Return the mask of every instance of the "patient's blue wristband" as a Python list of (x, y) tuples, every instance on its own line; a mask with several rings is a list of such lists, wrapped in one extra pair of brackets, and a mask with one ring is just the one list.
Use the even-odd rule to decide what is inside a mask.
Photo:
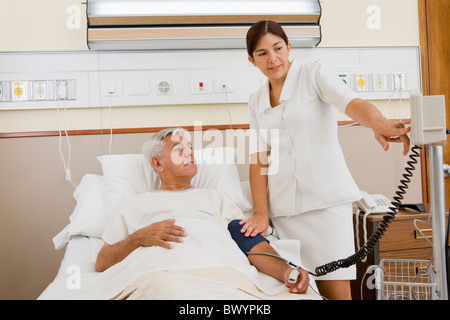
[(250, 237), (245, 237), (245, 233), (241, 233), (242, 226), (238, 223), (242, 220), (232, 220), (228, 225), (228, 229), (232, 238), (237, 244), (243, 253), (247, 254), (248, 251), (256, 245), (264, 241), (269, 242), (265, 237), (258, 233), (255, 237), (248, 236)]

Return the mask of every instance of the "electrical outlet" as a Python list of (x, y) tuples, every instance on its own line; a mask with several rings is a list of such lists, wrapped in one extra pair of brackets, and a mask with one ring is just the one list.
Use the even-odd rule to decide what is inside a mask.
[(398, 72), (393, 72), (392, 75), (392, 83), (393, 91), (402, 91), (407, 89), (406, 84), (406, 73)]
[(218, 80), (214, 80), (214, 92), (217, 93), (228, 93), (233, 92), (233, 83), (231, 80), (227, 79), (216, 79)]
[(123, 94), (123, 82), (119, 80), (117, 81), (112, 80), (110, 81), (103, 81), (101, 84), (101, 95), (102, 97), (113, 96), (122, 96)]
[(386, 80), (386, 74), (382, 73), (374, 73), (373, 76), (373, 85), (374, 91), (387, 91)]
[(368, 89), (367, 83), (367, 79), (366, 74), (357, 74), (356, 77), (356, 90), (359, 91), (367, 91)]
[(59, 99), (67, 99), (68, 93), (67, 95), (68, 91), (67, 81), (65, 80), (56, 80), (56, 98)]
[(38, 80), (34, 81), (34, 89), (33, 87), (34, 99), (37, 100), (46, 100), (47, 98), (47, 82), (44, 80)]
[(27, 101), (28, 99), (28, 86), (27, 81), (12, 81), (11, 89), (11, 93), (12, 101)]

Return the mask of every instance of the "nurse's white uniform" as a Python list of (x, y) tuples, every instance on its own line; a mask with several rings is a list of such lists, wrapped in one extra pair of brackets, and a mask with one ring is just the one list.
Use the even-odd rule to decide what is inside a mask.
[[(332, 261), (346, 257), (354, 253), (352, 213), (352, 202), (361, 198), (361, 194), (348, 169), (338, 139), (335, 106), (343, 113), (350, 100), (358, 97), (336, 75), (328, 71), (322, 62), (315, 62), (303, 64), (293, 61), (288, 72), (280, 97), (280, 105), (272, 108), (270, 104), (269, 82), (259, 90), (250, 96), (249, 103), (251, 133), (250, 138), (250, 154), (258, 152), (269, 152), (268, 189), (269, 215), (280, 238), (300, 239), (302, 247), (301, 251), (302, 263), (309, 270), (313, 271), (316, 267)], [(345, 269), (341, 269), (320, 278), (321, 280), (332, 279), (355, 279), (357, 269), (353, 266)]]

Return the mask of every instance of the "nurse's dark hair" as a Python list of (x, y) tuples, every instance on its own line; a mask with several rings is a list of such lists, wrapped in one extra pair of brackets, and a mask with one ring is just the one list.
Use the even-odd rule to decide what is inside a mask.
[(288, 46), (289, 41), (287, 36), (280, 24), (274, 21), (270, 20), (263, 20), (258, 22), (257, 22), (248, 30), (246, 38), (247, 51), (249, 56), (253, 58), (253, 53), (255, 50), (255, 48), (262, 36), (268, 33), (281, 37)]

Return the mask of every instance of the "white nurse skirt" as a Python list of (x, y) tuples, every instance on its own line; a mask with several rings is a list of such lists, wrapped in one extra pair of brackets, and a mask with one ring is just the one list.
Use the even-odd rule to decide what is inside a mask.
[[(316, 267), (326, 264), (333, 261), (345, 258), (355, 253), (352, 202), (327, 208), (310, 211), (290, 216), (276, 217), (271, 220), (279, 238), (282, 239), (296, 239), (300, 240), (300, 256), (302, 264), (309, 271), (314, 272)], [(321, 277), (315, 277), (316, 280), (351, 280), (356, 278), (356, 265), (346, 268), (342, 268)]]

